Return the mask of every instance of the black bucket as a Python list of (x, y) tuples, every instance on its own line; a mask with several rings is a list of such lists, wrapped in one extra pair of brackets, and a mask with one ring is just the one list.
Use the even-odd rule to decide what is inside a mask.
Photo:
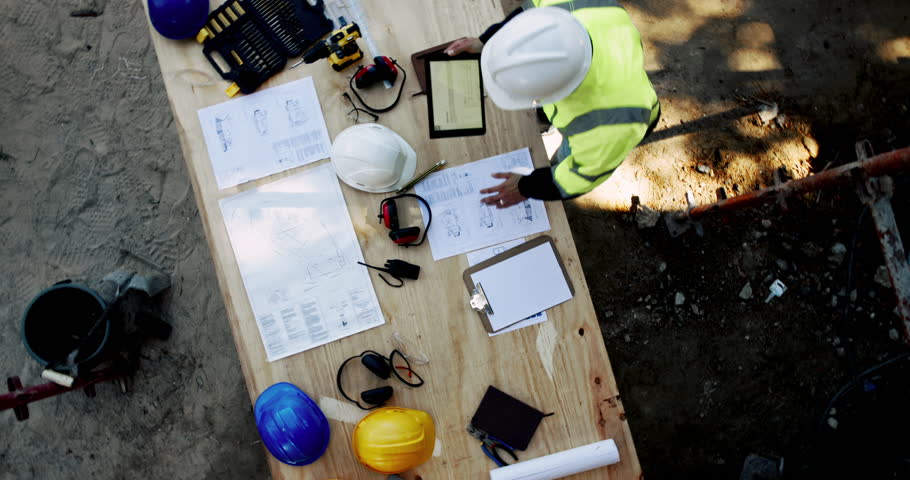
[(103, 320), (103, 324), (98, 326), (89, 338), (85, 338), (108, 306), (96, 292), (82, 285), (62, 282), (42, 291), (30, 302), (23, 316), (21, 333), (23, 342), (29, 354), (45, 367), (53, 363), (56, 370), (67, 371), (66, 358), (74, 349), (79, 348), (74, 364), (82, 366), (89, 366), (100, 359), (111, 337), (111, 326), (109, 318)]

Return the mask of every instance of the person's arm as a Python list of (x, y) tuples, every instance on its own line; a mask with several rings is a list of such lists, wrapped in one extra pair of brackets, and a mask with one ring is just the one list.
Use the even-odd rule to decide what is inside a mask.
[(536, 168), (531, 174), (521, 177), (518, 182), (518, 189), (521, 195), (528, 198), (533, 198), (543, 200), (559, 200), (563, 198), (559, 190), (556, 186), (553, 180), (552, 170), (548, 167)]
[(519, 14), (523, 12), (523, 7), (518, 7), (506, 16), (506, 18), (501, 22), (492, 25), (486, 29), (484, 33), (479, 36), (480, 41), (484, 44), (507, 23), (512, 19)]
[(519, 7), (513, 11), (501, 22), (491, 25), (479, 38), (475, 37), (463, 37), (454, 41), (446, 48), (445, 52), (450, 56), (454, 56), (466, 51), (472, 53), (480, 53), (485, 43), (509, 21), (524, 10)]

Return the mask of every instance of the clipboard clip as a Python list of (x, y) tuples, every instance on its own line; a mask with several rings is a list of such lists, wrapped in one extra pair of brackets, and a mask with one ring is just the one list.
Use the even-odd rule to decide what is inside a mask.
[(476, 283), (475, 287), (472, 291), (472, 295), (470, 301), (470, 305), (475, 311), (488, 313), (488, 315), (493, 314), (492, 308), (486, 296), (481, 283)]

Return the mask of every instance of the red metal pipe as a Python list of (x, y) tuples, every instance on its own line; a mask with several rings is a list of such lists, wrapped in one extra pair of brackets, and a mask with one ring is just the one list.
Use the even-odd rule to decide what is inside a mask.
[(680, 212), (677, 218), (681, 221), (689, 219), (698, 219), (710, 213), (729, 212), (766, 203), (787, 196), (814, 191), (826, 187), (848, 183), (856, 179), (858, 175), (872, 177), (905, 171), (910, 171), (910, 146), (863, 160), (854, 162), (801, 179), (789, 181), (770, 187), (746, 193), (710, 204), (693, 207), (686, 212)]
[[(112, 380), (120, 377), (124, 374), (113, 369), (102, 369), (82, 377), (77, 378), (72, 387), (65, 387), (51, 382), (23, 388), (17, 377), (9, 377), (8, 386), (11, 393), (0, 395), (0, 411), (25, 407), (30, 403), (50, 397), (76, 390), (85, 388), (95, 384)], [(27, 419), (27, 410), (23, 410), (25, 417), (21, 420)]]

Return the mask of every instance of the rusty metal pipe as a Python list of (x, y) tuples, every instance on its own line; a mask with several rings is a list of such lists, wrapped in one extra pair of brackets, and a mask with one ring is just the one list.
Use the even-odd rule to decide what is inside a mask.
[(23, 387), (18, 377), (8, 377), (7, 382), (9, 393), (0, 395), (0, 410), (15, 409), (17, 418), (21, 421), (28, 418), (27, 404), (71, 391), (90, 388), (95, 384), (112, 380), (122, 377), (124, 373), (113, 369), (104, 369), (93, 372), (82, 377), (77, 378), (72, 387), (65, 387), (51, 382), (27, 387)]
[(873, 177), (910, 170), (910, 146), (863, 160), (854, 162), (797, 180), (793, 180), (709, 204), (694, 207), (688, 210), (678, 213), (677, 220), (684, 221), (688, 219), (696, 220), (711, 213), (729, 212), (758, 205), (781, 198), (802, 193), (806, 193), (832, 186), (850, 183), (860, 176)]

